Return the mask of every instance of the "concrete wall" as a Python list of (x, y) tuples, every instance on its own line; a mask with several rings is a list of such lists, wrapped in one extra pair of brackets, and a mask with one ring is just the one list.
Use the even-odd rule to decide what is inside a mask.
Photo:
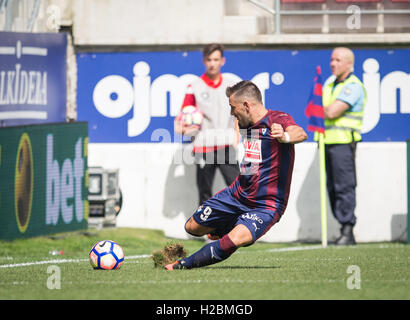
[[(137, 0), (49, 0), (61, 8), (61, 17), (65, 24), (72, 24), (75, 44), (79, 46), (113, 46), (117, 45), (130, 46), (159, 45), (199, 45), (211, 42), (219, 42), (236, 45), (273, 44), (328, 43), (408, 43), (410, 38), (408, 14), (383, 17), (387, 24), (374, 22), (374, 15), (362, 16), (360, 29), (350, 29), (346, 28), (346, 20), (349, 16), (343, 15), (327, 16), (325, 24), (323, 15), (311, 16), (282, 16), (282, 35), (276, 35), (274, 26), (275, 20), (273, 15), (246, 0)], [(293, 4), (297, 6), (283, 9), (310, 9), (322, 10), (322, 4)], [(274, 9), (274, 0), (259, 0), (268, 8)], [(382, 32), (398, 32), (386, 38)], [(401, 4), (395, 3), (392, 9), (403, 8)], [(302, 33), (318, 33), (315, 38)], [(389, 20), (395, 21), (395, 27), (390, 27)], [(346, 10), (345, 6), (339, 5), (338, 10)], [(296, 33), (300, 35), (296, 37), (285, 33)]]
[(175, 43), (199, 43), (211, 41), (219, 38), (223, 25), (224, 2), (220, 0), (197, 1), (193, 0), (175, 0), (171, 2), (162, 0), (105, 0), (103, 5), (100, 1), (74, 1), (73, 29), (76, 44), (97, 45), (117, 45), (154, 44)]
[[(109, 168), (120, 168), (120, 185), (123, 193), (124, 203), (118, 221), (118, 226), (164, 229), (166, 236), (178, 238), (188, 238), (183, 227), (185, 222), (197, 208), (198, 197), (195, 181), (195, 168), (190, 157), (189, 146), (177, 144), (97, 144), (89, 143), (89, 166), (99, 165)], [(355, 233), (358, 242), (406, 240), (407, 189), (406, 182), (406, 143), (362, 143), (358, 145), (357, 155), (358, 181), (356, 214), (358, 218)], [(317, 147), (315, 143), (303, 143), (296, 146), (296, 159), (290, 197), (288, 207), (281, 221), (270, 230), (261, 240), (271, 242), (310, 241), (321, 241), (320, 214), (319, 171)], [(332, 216), (328, 205), (328, 240), (333, 240), (338, 236), (339, 226)], [(217, 175), (214, 191), (224, 188), (221, 176)], [(180, 163), (181, 156), (186, 163)]]

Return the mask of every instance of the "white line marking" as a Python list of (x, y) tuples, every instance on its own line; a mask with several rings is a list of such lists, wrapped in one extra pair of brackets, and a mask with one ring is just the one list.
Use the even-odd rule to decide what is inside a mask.
[(149, 258), (153, 255), (149, 254), (145, 254), (141, 255), (129, 256), (125, 257), (125, 260), (130, 259), (138, 259), (145, 258)]
[[(88, 259), (55, 259), (51, 260), (47, 260), (22, 263), (8, 264), (0, 265), (0, 268), (8, 268), (23, 267), (35, 265), (51, 264), (70, 263), (75, 263), (86, 262), (90, 260)], [(138, 255), (125, 257), (125, 260), (129, 260), (145, 258), (151, 257), (151, 255), (145, 254), (143, 255)]]
[(324, 248), (320, 245), (314, 245), (310, 246), (304, 246), (292, 247), (276, 248), (265, 250), (268, 252), (282, 252), (293, 251), (310, 250), (320, 249)]

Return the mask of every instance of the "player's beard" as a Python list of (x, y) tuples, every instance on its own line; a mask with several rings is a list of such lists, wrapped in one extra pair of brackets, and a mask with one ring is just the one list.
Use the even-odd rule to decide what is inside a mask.
[(241, 114), (241, 117), (236, 117), (238, 121), (238, 125), (240, 129), (246, 129), (252, 126), (253, 124), (248, 114)]
[(246, 129), (250, 127), (251, 125), (252, 124), (248, 121), (242, 120), (241, 122), (238, 118), (238, 125), (240, 129)]
[(238, 122), (239, 129), (247, 129), (247, 127), (242, 125)]

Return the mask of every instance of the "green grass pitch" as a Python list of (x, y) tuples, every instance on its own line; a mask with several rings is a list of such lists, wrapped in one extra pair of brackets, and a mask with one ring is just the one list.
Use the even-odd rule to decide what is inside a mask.
[[(410, 246), (402, 243), (377, 243), (343, 247), (328, 246), (325, 250), (318, 245), (296, 243), (286, 244), (257, 243), (252, 246), (240, 249), (224, 262), (203, 268), (170, 272), (164, 269), (155, 268), (150, 254), (175, 240), (165, 238), (161, 231), (141, 229), (118, 228), (114, 229), (93, 230), (11, 241), (0, 241), (0, 300), (33, 299), (97, 300), (101, 299), (166, 300), (280, 300), (291, 299), (336, 300), (381, 299), (410, 300)], [(89, 250), (95, 242), (108, 239), (118, 242), (124, 248), (125, 262), (118, 271), (93, 270), (88, 261)], [(205, 244), (202, 240), (180, 241), (190, 255)], [(63, 250), (64, 255), (56, 256), (48, 255), (50, 250)]]

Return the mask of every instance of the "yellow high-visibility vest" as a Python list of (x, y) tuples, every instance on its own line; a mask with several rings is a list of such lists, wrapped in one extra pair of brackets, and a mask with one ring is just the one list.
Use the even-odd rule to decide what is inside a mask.
[[(350, 143), (353, 141), (361, 141), (361, 136), (360, 131), (362, 127), (364, 106), (365, 106), (367, 99), (366, 92), (363, 84), (355, 75), (351, 75), (342, 82), (338, 83), (334, 88), (334, 81), (324, 86), (322, 96), (322, 101), (324, 108), (325, 108), (334, 102), (347, 84), (354, 83), (358, 83), (363, 89), (365, 96), (363, 102), (363, 109), (359, 112), (345, 111), (340, 117), (333, 119), (325, 119), (324, 123), (325, 127), (324, 144), (341, 144)], [(314, 140), (318, 141), (318, 133), (315, 132)]]

